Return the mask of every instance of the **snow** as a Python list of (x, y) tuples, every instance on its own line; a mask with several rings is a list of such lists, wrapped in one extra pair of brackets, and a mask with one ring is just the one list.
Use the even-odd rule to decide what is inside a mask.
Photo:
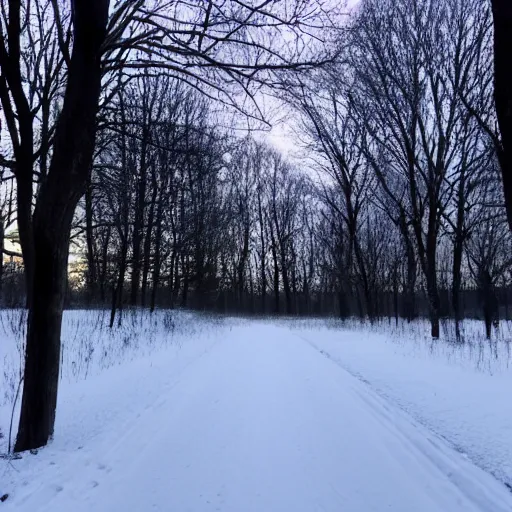
[[(93, 330), (95, 342), (116, 352), (110, 364), (91, 354), (87, 371), (76, 372), (81, 335), (66, 338), (69, 360), (64, 360), (54, 441), (36, 455), (24, 454), (21, 460), (0, 461), (0, 494), (10, 493), (0, 510), (35, 511), (216, 511), (230, 512), (315, 511), (512, 511), (512, 494), (500, 481), (474, 463), (474, 453), (457, 451), (449, 432), (462, 434), (476, 412), (461, 413), (452, 400), (464, 398), (464, 389), (454, 392), (459, 380), (468, 393), (464, 401), (475, 410), (486, 402), (495, 415), (484, 421), (497, 427), (479, 439), (481, 423), (468, 433), (468, 444), (483, 452), (495, 442), (494, 433), (503, 431), (496, 441), (509, 448), (512, 427), (505, 392), (489, 399), (487, 395), (511, 379), (505, 365), (496, 376), (462, 364), (452, 364), (409, 347), (420, 343), (394, 343), (368, 330), (328, 330), (323, 323), (227, 320), (219, 321), (184, 313), (175, 313), (173, 336), (168, 336), (169, 319), (162, 316), (135, 322), (138, 340), (121, 349), (123, 338), (98, 329), (89, 319), (82, 322), (84, 338)], [(91, 317), (91, 313), (68, 312), (64, 332), (70, 332), (71, 319)], [(11, 410), (7, 400), (0, 410), (0, 427), (3, 432)], [(492, 463), (508, 476), (506, 451)], [(2, 356), (14, 372), (16, 356), (8, 357), (7, 349)], [(435, 396), (448, 383), (453, 389), (439, 400)], [(480, 385), (487, 386), (481, 394), (472, 394)]]
[(512, 355), (508, 325), (498, 341), (489, 342), (480, 337), (481, 322), (466, 322), (469, 338), (465, 344), (447, 343), (420, 336), (418, 332), (428, 332), (428, 326), (415, 325), (401, 334), (382, 333), (390, 328), (382, 324), (371, 330), (367, 327), (337, 330), (327, 329), (324, 322), (303, 322), (290, 325), (296, 333), (338, 364), (351, 375), (365, 382), (383, 398), (404, 410), (419, 422), (445, 439), (456, 449), (467, 456), (475, 463), (512, 488), (512, 408), (509, 404), (512, 385)]

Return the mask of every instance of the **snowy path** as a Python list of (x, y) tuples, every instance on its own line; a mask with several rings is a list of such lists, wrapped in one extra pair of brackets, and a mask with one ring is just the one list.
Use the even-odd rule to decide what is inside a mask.
[(285, 329), (271, 326), (254, 329), (242, 326), (236, 328), (182, 371), (178, 379), (162, 384), (158, 392), (147, 400), (139, 416), (122, 431), (113, 433), (107, 447), (85, 465), (82, 458), (69, 462), (58, 478), (50, 472), (36, 485), (28, 484), (27, 492), (21, 491), (0, 506), (0, 510), (47, 511), (167, 511), (280, 512), (399, 511), (408, 512), (475, 511), (502, 512), (512, 510), (512, 495), (502, 485), (381, 398), (304, 340)]

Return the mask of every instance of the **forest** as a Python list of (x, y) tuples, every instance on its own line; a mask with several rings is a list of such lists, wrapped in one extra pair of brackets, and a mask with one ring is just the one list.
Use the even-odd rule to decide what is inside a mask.
[[(335, 52), (322, 64), (313, 60), (300, 73), (277, 70), (266, 94), (273, 108), (284, 109), (294, 151), (284, 151), (271, 144), (260, 124), (245, 134), (229, 108), (220, 108), (214, 83), (205, 95), (196, 78), (188, 80), (154, 62), (141, 41), (132, 42), (133, 65), (107, 71), (97, 118), (93, 163), (72, 221), (68, 284), (65, 301), (68, 307), (109, 307), (112, 326), (122, 321), (123, 310), (134, 307), (165, 308), (181, 307), (244, 314), (331, 315), (372, 319), (427, 316), (437, 338), (441, 319), (482, 318), (489, 334), (500, 318), (509, 318), (511, 246), (501, 188), (498, 155), (499, 135), (493, 103), (493, 32), (491, 7), (481, 0), (412, 1), (366, 0), (351, 11), (335, 33)], [(19, 242), (25, 229), (20, 202), (36, 203), (37, 195), (47, 177), (66, 78), (66, 55), (62, 55), (64, 14), (58, 20), (54, 2), (28, 2), (32, 7), (22, 28), (22, 91), (25, 96), (16, 113), (9, 105), (16, 92), (6, 88), (7, 71), (2, 67), (2, 155), (0, 161), (0, 283), (1, 303), (7, 307), (22, 305), (29, 294)], [(16, 151), (34, 162), (32, 186), (15, 179)], [(114, 45), (110, 55), (112, 64), (125, 57), (126, 49)], [(220, 103), (237, 103), (232, 95)], [(254, 90), (251, 99), (264, 93)]]

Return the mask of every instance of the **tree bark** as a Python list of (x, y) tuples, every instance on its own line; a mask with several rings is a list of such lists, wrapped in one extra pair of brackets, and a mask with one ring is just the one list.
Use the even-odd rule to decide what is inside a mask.
[(453, 266), (452, 289), (452, 305), (454, 314), (456, 337), (457, 341), (461, 340), (460, 324), (462, 316), (461, 313), (461, 303), (460, 296), (462, 277), (461, 268), (462, 264), (463, 242), (457, 233), (454, 244), (453, 253)]
[(131, 287), (130, 296), (130, 306), (136, 306), (139, 292), (141, 268), (141, 249), (143, 234), (142, 232), (143, 228), (146, 183), (145, 168), (143, 163), (145, 160), (145, 150), (143, 150), (144, 156), (141, 156), (141, 169), (138, 177), (137, 200), (133, 230), (132, 261)]
[(262, 191), (260, 186), (258, 186), (257, 196), (258, 200), (258, 218), (260, 230), (260, 240), (261, 246), (260, 261), (261, 283), (261, 313), (265, 315), (266, 309), (266, 295), (267, 291), (266, 268), (266, 256), (265, 233), (264, 222), (261, 197)]
[(161, 196), (158, 201), (157, 209), (156, 222), (155, 247), (155, 253), (152, 276), (152, 288), (150, 304), (150, 310), (152, 313), (155, 309), (156, 299), (160, 277), (161, 265), (161, 248), (163, 213), (163, 192), (161, 192)]
[(86, 280), (88, 300), (90, 304), (95, 297), (97, 279), (96, 272), (96, 261), (94, 247), (93, 218), (92, 189), (92, 184), (89, 175), (87, 182), (85, 196), (85, 208), (86, 230), (87, 262), (87, 269)]
[(112, 227), (108, 226), (106, 232), (101, 252), (101, 262), (99, 265), (99, 289), (100, 301), (102, 305), (105, 304), (106, 298), (107, 273), (108, 267), (108, 251), (111, 232), (111, 228)]
[(276, 242), (273, 230), (271, 221), (269, 219), (269, 224), (271, 239), (271, 251), (273, 263), (273, 282), (275, 306), (274, 311), (278, 315), (280, 311), (279, 288), (279, 273), (278, 254), (276, 248)]
[(74, 0), (72, 4), (74, 36), (73, 50), (68, 71), (68, 80), (62, 108), (56, 129), (54, 150), (47, 178), (41, 187), (34, 214), (33, 228), (34, 268), (33, 293), (37, 300), (31, 301), (29, 311), (24, 384), (18, 433), (15, 446), (17, 452), (44, 446), (53, 434), (56, 410), (60, 357), (60, 339), (67, 271), (71, 225), (76, 206), (85, 189), (88, 174), (92, 163), (96, 126), (96, 116), (101, 86), (101, 46), (105, 38), (109, 5), (108, 0)]
[(498, 156), (501, 169), (508, 222), (512, 230), (512, 60), (510, 56), (510, 49), (512, 45), (512, 3), (508, 0), (491, 0), (494, 23), (494, 93), (497, 118), (501, 136), (501, 146), (498, 150)]
[(189, 278), (189, 274), (190, 268), (189, 260), (188, 256), (182, 258), (183, 287), (181, 303), (181, 307), (186, 308), (188, 304)]
[(2, 217), (0, 211), (0, 307), (2, 304), (2, 290), (3, 280), (4, 262), (3, 264), (4, 256), (3, 252), (4, 248), (4, 221)]
[(283, 284), (283, 288), (285, 293), (285, 302), (286, 314), (288, 315), (292, 314), (292, 299), (290, 283), (288, 271), (289, 271), (288, 266), (286, 259), (286, 254), (284, 248), (284, 244), (280, 241), (280, 248), (279, 252), (281, 263), (281, 272)]
[(499, 318), (499, 308), (493, 281), (488, 270), (482, 267), (479, 272), (478, 278), (479, 292), (481, 299), (485, 325), (486, 337), (487, 339), (491, 339), (492, 331), (492, 327), (494, 323), (498, 324)]
[(115, 320), (116, 312), (118, 312), (118, 326), (121, 326), (122, 322), (123, 300), (124, 283), (126, 274), (128, 245), (126, 231), (121, 236), (121, 246), (119, 258), (119, 266), (117, 283), (115, 285), (113, 289), (111, 312), (109, 326), (112, 330)]
[(413, 243), (411, 239), (404, 209), (402, 208), (399, 216), (398, 225), (403, 241), (407, 258), (406, 278), (405, 289), (405, 302), (404, 311), (407, 322), (411, 322), (416, 316), (416, 306), (415, 299), (417, 272), (416, 256)]
[(240, 307), (243, 307), (245, 276), (246, 263), (249, 256), (249, 246), (250, 230), (250, 226), (249, 222), (246, 222), (244, 227), (243, 238), (243, 245), (238, 266), (237, 273), (237, 279), (236, 292), (238, 296), (238, 303)]
[(399, 302), (399, 293), (398, 270), (398, 262), (395, 262), (393, 270), (393, 306), (395, 321), (395, 326), (398, 327), (399, 321), (399, 312), (398, 308)]
[(158, 183), (155, 169), (153, 165), (152, 172), (152, 188), (150, 204), (148, 215), (146, 232), (144, 237), (143, 256), (142, 280), (141, 291), (141, 306), (146, 307), (146, 298), (151, 259), (151, 251), (153, 240), (153, 229), (155, 222), (155, 209), (158, 193)]

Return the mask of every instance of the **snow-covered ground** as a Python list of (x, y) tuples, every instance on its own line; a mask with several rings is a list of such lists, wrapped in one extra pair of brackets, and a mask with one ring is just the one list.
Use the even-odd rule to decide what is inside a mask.
[[(65, 317), (62, 381), (54, 442), (34, 455), (25, 453), (21, 460), (0, 460), (0, 494), (9, 493), (0, 510), (40, 511), (139, 511), (143, 510), (251, 512), (290, 511), (512, 511), (512, 494), (502, 482), (512, 481), (512, 418), (508, 391), (512, 382), (506, 340), (493, 345), (479, 344), (477, 334), (463, 347), (440, 341), (434, 345), (423, 337), (421, 324), (395, 332), (384, 325), (375, 328), (329, 324), (322, 321), (279, 321), (217, 320), (187, 313), (136, 316), (121, 330), (110, 333), (100, 312), (68, 312)], [(16, 389), (16, 335), (0, 333), (0, 362), (4, 361), (3, 386)], [(6, 435), (14, 392), (2, 393), (0, 427)], [(7, 448), (4, 437), (0, 450)]]
[(355, 324), (341, 328), (338, 322), (300, 321), (289, 324), (295, 333), (352, 375), (368, 385), (385, 400), (404, 410), (418, 421), (448, 441), (452, 446), (512, 489), (512, 407), (511, 402), (512, 380), (512, 339), (511, 326), (504, 323), (498, 337), (492, 342), (485, 340), (481, 322), (466, 321), (466, 340), (464, 344), (435, 341), (428, 337), (429, 325), (420, 321), (410, 326), (404, 323), (398, 331), (385, 323), (371, 327)]

